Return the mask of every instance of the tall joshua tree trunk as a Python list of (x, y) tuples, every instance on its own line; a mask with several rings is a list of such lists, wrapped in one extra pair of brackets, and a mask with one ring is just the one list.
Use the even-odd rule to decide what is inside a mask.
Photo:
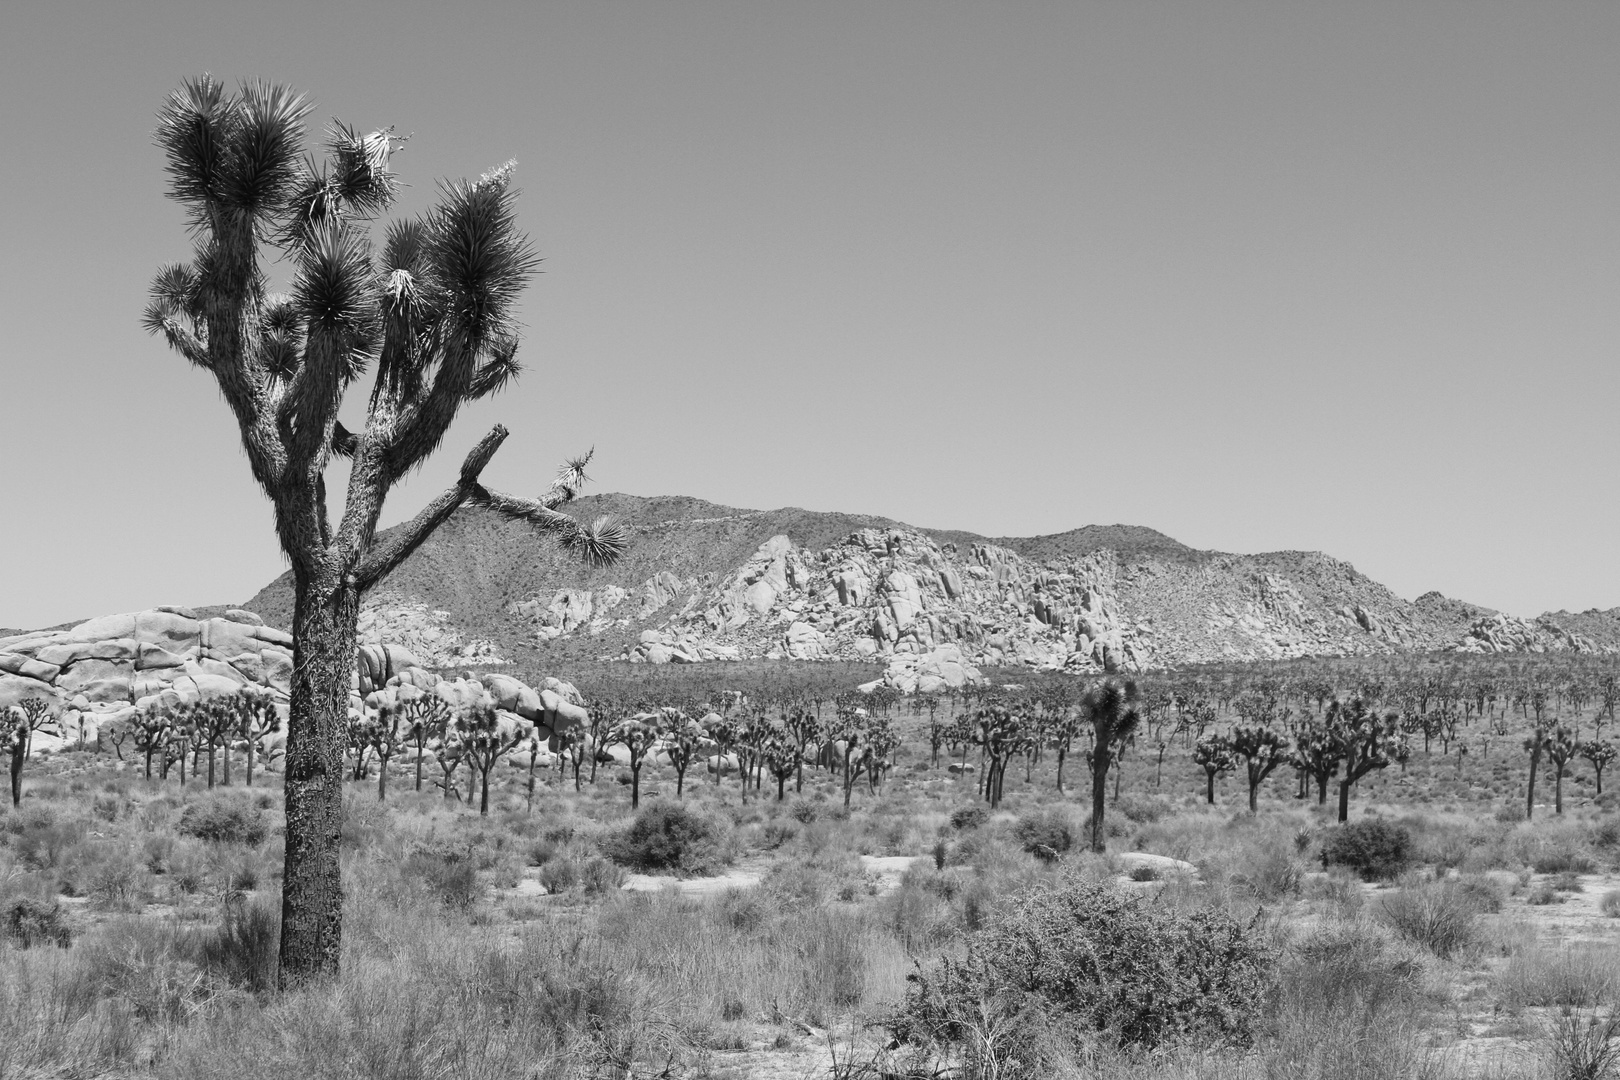
[(343, 899), (339, 863), (345, 733), (349, 674), (354, 662), (360, 596), (357, 590), (332, 581), (311, 582), (307, 573), (295, 570), (294, 657), (284, 774), (286, 831), (283, 896), (282, 963), (304, 970), (335, 970), (339, 961)]
[[(295, 576), (294, 661), (285, 761), (287, 827), (279, 981), (282, 986), (336, 975), (340, 953), (342, 905), (338, 850), (348, 692), (361, 599), (460, 507), (470, 502), (539, 527), (595, 564), (611, 562), (624, 550), (624, 532), (605, 518), (583, 529), (560, 510), (584, 482), (584, 458), (571, 462), (546, 493), (531, 501), (486, 490), (479, 477), (508, 432), (498, 424), (467, 456), (456, 482), (407, 523), (379, 538), (375, 531), (387, 494), (441, 445), (462, 405), (496, 393), (518, 373), (514, 304), (536, 263), (534, 248), (517, 229), (510, 164), (474, 180), (443, 184), (438, 204), (421, 218), (391, 222), (380, 250), (372, 244), (368, 223), (389, 208), (398, 185), (388, 166), (396, 142), (388, 130), (362, 135), (336, 120), (326, 133), (323, 162), (306, 153), (303, 124), (312, 107), (287, 88), (252, 82), (233, 94), (206, 74), (173, 93), (160, 111), (156, 140), (165, 153), (171, 197), (186, 207), (196, 243), (192, 262), (164, 268), (155, 278), (142, 324), (214, 379), (237, 422), (250, 472), (274, 506), (277, 535)], [(345, 394), (370, 368), (375, 370), (363, 427), (352, 434), (337, 419)], [(344, 512), (335, 529), (329, 519), (325, 475), (335, 455), (352, 460)], [(275, 294), (261, 266), (269, 261), (287, 266), (289, 294)]]

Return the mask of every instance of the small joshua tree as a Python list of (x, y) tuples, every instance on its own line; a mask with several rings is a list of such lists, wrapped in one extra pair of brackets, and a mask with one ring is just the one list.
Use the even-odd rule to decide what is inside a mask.
[(795, 737), (781, 724), (775, 724), (761, 742), (759, 750), (765, 767), (777, 784), (779, 803), (785, 799), (785, 784), (788, 777), (794, 775), (796, 765), (802, 765), (802, 757), (797, 748)]
[(1094, 738), (1091, 753), (1092, 788), (1091, 851), (1102, 854), (1106, 849), (1104, 822), (1107, 774), (1133, 738), (1141, 717), (1136, 706), (1138, 695), (1136, 682), (1108, 679), (1086, 693), (1081, 702), (1082, 715), (1091, 725)]
[(695, 757), (712, 744), (701, 723), (681, 709), (673, 707), (659, 709), (664, 748), (677, 775), (677, 799), (683, 796), (684, 776)]
[(836, 703), (836, 718), (828, 733), (831, 742), (842, 745), (841, 756), (843, 800), (845, 808), (849, 807), (854, 784), (864, 766), (864, 742), (869, 714), (856, 697), (844, 694)]
[(411, 734), (411, 723), (410, 714), (404, 703), (396, 701), (379, 707), (366, 729), (366, 736), (377, 759), (379, 772), (378, 789), (378, 801), (385, 801), (389, 763), (405, 746)]
[(500, 759), (518, 747), (529, 736), (529, 731), (507, 717), (503, 717), (492, 701), (484, 700), (466, 710), (458, 720), (463, 751), (481, 785), (479, 808), (481, 816), (487, 816), (489, 811), (489, 775)]
[(1028, 727), (1021, 712), (1002, 700), (994, 700), (978, 708), (972, 715), (971, 741), (981, 747), (985, 768), (982, 784), (982, 793), (992, 809), (998, 808), (1003, 794), (1003, 784), (1006, 767), (1010, 759), (1024, 750), (1029, 740)]
[(1354, 785), (1370, 772), (1383, 769), (1392, 763), (1403, 763), (1409, 758), (1409, 750), (1403, 733), (1399, 714), (1392, 712), (1380, 717), (1359, 697), (1346, 702), (1335, 701), (1329, 705), (1326, 721), (1328, 730), (1336, 744), (1345, 768), (1345, 774), (1339, 783), (1338, 822), (1347, 822), (1350, 792)]
[(1287, 760), (1289, 739), (1270, 728), (1238, 726), (1233, 729), (1228, 741), (1233, 753), (1245, 761), (1248, 786), (1249, 807), (1251, 814), (1257, 812), (1257, 800), (1259, 787), (1270, 774)]
[(215, 784), (215, 759), (219, 748), (223, 745), (225, 752), (223, 785), (229, 786), (229, 758), (230, 740), (238, 726), (238, 715), (231, 699), (215, 699), (199, 703), (193, 710), (199, 748), (205, 748), (208, 756), (207, 785), (210, 790)]
[(268, 692), (248, 686), (240, 690), (233, 703), (236, 715), (235, 733), (244, 740), (246, 748), (246, 765), (245, 784), (250, 787), (253, 783), (255, 762), (264, 739), (279, 729), (280, 718), (276, 710), (274, 700)]
[(1291, 760), (1293, 765), (1316, 784), (1319, 805), (1325, 805), (1327, 783), (1337, 774), (1343, 759), (1343, 747), (1333, 736), (1325, 721), (1310, 719), (1300, 724), (1296, 732)]
[(150, 780), (152, 776), (152, 760), (154, 755), (159, 756), (160, 766), (166, 776), (166, 766), (161, 764), (166, 760), (168, 744), (172, 728), (170, 712), (162, 708), (153, 708), (139, 711), (132, 720), (132, 743), (135, 750), (143, 755), (145, 779)]
[(1222, 735), (1211, 735), (1199, 739), (1193, 750), (1193, 762), (1200, 766), (1206, 774), (1206, 796), (1208, 805), (1215, 806), (1215, 784), (1219, 776), (1236, 771), (1236, 758), (1229, 743)]
[(1604, 771), (1620, 754), (1612, 743), (1599, 739), (1595, 739), (1582, 744), (1578, 754), (1592, 765), (1596, 782), (1596, 795), (1601, 796), (1603, 792), (1602, 784)]
[(621, 719), (607, 734), (607, 745), (624, 745), (630, 756), (632, 809), (639, 809), (639, 783), (640, 773), (646, 757), (660, 738), (662, 717), (656, 712), (645, 712)]
[(866, 729), (863, 756), (869, 789), (874, 794), (878, 794), (892, 764), (893, 755), (902, 743), (887, 714), (880, 713), (869, 719)]
[[(1555, 815), (1561, 815), (1563, 811), (1562, 798), (1562, 782), (1567, 773), (1567, 766), (1579, 753), (1580, 746), (1567, 729), (1560, 725), (1547, 732), (1537, 732), (1540, 742), (1539, 751), (1554, 765), (1555, 779)], [(1537, 748), (1531, 748), (1533, 763), (1537, 755)], [(1534, 766), (1532, 766), (1532, 781), (1533, 785)]]
[(415, 751), (414, 776), (414, 790), (421, 791), (423, 782), (423, 766), (428, 745), (435, 737), (442, 737), (450, 716), (449, 705), (437, 696), (418, 693), (407, 697), (402, 686), (398, 707), (402, 714), (406, 740)]
[(56, 725), (56, 713), (45, 700), (28, 697), (7, 710), (3, 732), (5, 749), (9, 757), (11, 794), (14, 807), (20, 806), (23, 766), (29, 755), (34, 732)]
[[(796, 759), (795, 774), (795, 792), (802, 792), (804, 758), (809, 748), (819, 744), (825, 733), (817, 711), (811, 702), (801, 701), (790, 706), (784, 717), (784, 730), (794, 743)], [(938, 705), (937, 697), (929, 697), (930, 731), (935, 730), (933, 724)]]

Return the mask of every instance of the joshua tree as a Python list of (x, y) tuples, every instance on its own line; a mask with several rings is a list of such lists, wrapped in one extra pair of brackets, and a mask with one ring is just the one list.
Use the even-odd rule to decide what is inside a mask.
[(492, 702), (485, 700), (467, 709), (458, 720), (463, 752), (468, 758), (470, 768), (481, 784), (479, 807), (480, 815), (487, 816), (489, 811), (489, 775), (499, 759), (518, 747), (530, 734), (528, 730), (503, 718)]
[(1245, 760), (1248, 788), (1249, 810), (1256, 814), (1258, 789), (1267, 777), (1288, 759), (1289, 739), (1270, 728), (1238, 726), (1233, 729), (1228, 741), (1233, 753)]
[(632, 800), (632, 809), (639, 809), (639, 777), (646, 756), (661, 736), (661, 716), (656, 712), (647, 712), (628, 717), (618, 722), (607, 734), (607, 745), (619, 744), (626, 747), (630, 757)]
[[(1536, 732), (1540, 740), (1539, 750), (1552, 762), (1555, 770), (1555, 815), (1561, 815), (1563, 811), (1562, 800), (1562, 781), (1567, 773), (1567, 765), (1579, 754), (1580, 746), (1569, 731), (1559, 724), (1549, 733)], [(1537, 755), (1536, 749), (1532, 748), (1533, 763)], [(1534, 763), (1532, 769), (1532, 786), (1533, 784)]]
[(259, 691), (248, 685), (239, 692), (233, 703), (237, 714), (236, 731), (246, 742), (246, 785), (252, 787), (255, 761), (261, 741), (279, 728), (279, 718), (272, 699), (267, 692)]
[[(809, 702), (800, 701), (789, 707), (784, 717), (784, 730), (793, 742), (795, 753), (795, 778), (796, 792), (802, 792), (804, 758), (809, 747), (819, 744), (824, 734), (817, 709)], [(934, 719), (938, 706), (937, 696), (929, 696), (928, 703), (931, 738), (936, 729)]]
[(225, 700), (216, 699), (197, 703), (190, 711), (193, 717), (198, 749), (206, 751), (208, 756), (207, 785), (210, 790), (215, 784), (215, 761), (218, 749), (222, 744), (225, 748), (224, 785), (229, 787), (229, 750), (231, 737), (237, 727), (238, 718), (233, 702)]
[(1081, 702), (1082, 713), (1091, 726), (1094, 738), (1091, 753), (1092, 791), (1091, 850), (1099, 854), (1106, 850), (1104, 822), (1107, 774), (1133, 737), (1140, 720), (1136, 704), (1138, 693), (1135, 681), (1118, 682), (1112, 678), (1087, 691)]
[(1326, 727), (1344, 764), (1345, 774), (1339, 783), (1338, 822), (1347, 822), (1350, 791), (1355, 784), (1371, 771), (1383, 769), (1393, 762), (1404, 763), (1410, 754), (1402, 731), (1400, 715), (1391, 711), (1381, 718), (1360, 698), (1354, 698), (1347, 703), (1335, 701), (1327, 708)]
[(868, 719), (865, 733), (863, 755), (870, 792), (878, 794), (892, 762), (893, 756), (901, 744), (901, 740), (885, 712)]
[[(167, 710), (160, 708), (138, 711), (132, 722), (133, 748), (144, 756), (144, 778), (150, 780), (152, 776), (152, 757), (157, 753), (161, 763), (167, 759), (166, 751), (171, 731), (171, 718)], [(166, 776), (166, 766), (159, 765)]]
[(1213, 735), (1199, 739), (1193, 750), (1193, 761), (1206, 772), (1207, 789), (1206, 793), (1208, 805), (1215, 805), (1215, 783), (1218, 776), (1235, 771), (1236, 760), (1230, 745), (1224, 737), (1219, 735)]
[(855, 697), (844, 695), (836, 702), (836, 718), (829, 733), (829, 741), (835, 745), (842, 744), (841, 759), (844, 806), (849, 807), (854, 784), (864, 766), (863, 740), (865, 736), (869, 714), (865, 708), (860, 705)]
[(20, 806), (23, 766), (29, 754), (34, 732), (55, 725), (57, 721), (56, 713), (46, 701), (36, 698), (27, 698), (7, 709), (4, 728), (0, 730), (9, 759), (11, 795), (14, 808)]
[(1595, 739), (1580, 745), (1579, 754), (1593, 766), (1596, 783), (1596, 795), (1601, 796), (1603, 791), (1602, 784), (1603, 772), (1620, 754), (1611, 742)]
[(385, 801), (389, 762), (404, 748), (412, 733), (410, 713), (404, 702), (396, 702), (382, 704), (364, 731), (377, 760), (379, 772), (378, 793), (379, 801)]
[(694, 757), (711, 744), (707, 734), (699, 721), (687, 715), (682, 709), (667, 707), (660, 710), (665, 749), (677, 774), (677, 799), (683, 796), (684, 776)]
[(1056, 782), (1058, 793), (1064, 793), (1064, 766), (1071, 749), (1074, 738), (1080, 729), (1080, 716), (1065, 695), (1062, 699), (1048, 702), (1049, 721), (1047, 730), (1053, 741), (1057, 763)]
[(793, 735), (783, 724), (775, 724), (762, 742), (759, 750), (766, 769), (777, 782), (779, 803), (785, 799), (785, 780), (794, 774), (796, 765), (802, 766), (802, 758)]
[[(345, 723), (361, 599), (468, 501), (534, 524), (593, 562), (611, 562), (624, 548), (624, 532), (605, 519), (583, 529), (560, 511), (584, 481), (583, 460), (571, 462), (549, 491), (534, 501), (485, 489), (479, 477), (508, 432), (498, 425), (472, 448), (452, 485), (408, 522), (380, 538), (375, 531), (388, 492), (441, 445), (462, 405), (498, 392), (518, 373), (515, 301), (536, 264), (535, 248), (516, 226), (511, 166), (441, 186), (437, 204), (422, 217), (391, 223), (380, 251), (373, 249), (366, 226), (392, 203), (398, 183), (388, 167), (396, 141), (388, 129), (365, 135), (334, 120), (321, 162), (305, 152), (304, 123), (312, 107), (287, 87), (254, 82), (233, 93), (207, 74), (173, 92), (159, 112), (156, 139), (165, 154), (170, 196), (186, 208), (195, 245), (192, 260), (158, 272), (143, 325), (214, 378), (238, 425), (249, 469), (274, 506), (278, 538), (294, 577), (294, 655), (285, 765), (286, 836), (278, 985), (337, 975), (341, 945), (342, 890), (339, 857)], [(351, 460), (343, 518), (334, 524), (327, 513), (326, 470), (334, 455)], [(353, 433), (338, 420), (345, 393), (375, 363), (364, 423)], [(289, 271), (288, 293), (272, 293), (266, 268), (279, 260)]]
[(449, 705), (438, 696), (426, 695), (404, 697), (403, 692), (398, 707), (403, 714), (406, 731), (405, 738), (415, 749), (414, 790), (420, 791), (422, 787), (424, 759), (428, 743), (434, 738), (442, 735), (446, 729), (450, 714)]
[(1327, 783), (1337, 774), (1343, 758), (1343, 748), (1330, 731), (1325, 721), (1307, 720), (1297, 728), (1291, 762), (1307, 777), (1316, 782), (1319, 805), (1325, 805)]

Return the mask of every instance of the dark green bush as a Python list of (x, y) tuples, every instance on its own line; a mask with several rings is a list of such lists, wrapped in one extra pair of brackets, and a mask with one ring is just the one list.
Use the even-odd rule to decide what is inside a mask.
[(989, 821), (990, 815), (987, 809), (981, 806), (971, 806), (955, 810), (950, 816), (950, 825), (959, 832), (980, 827)]
[[(1019, 1014), (1029, 1019), (1028, 1036), (1035, 1043), (1039, 1033), (1078, 1027), (1100, 1033), (1118, 1046), (1148, 1048), (1175, 1043), (1247, 1045), (1252, 1042), (1275, 961), (1255, 930), (1214, 909), (1175, 910), (1069, 873), (1056, 881), (1043, 883), (996, 906), (981, 929), (969, 934), (970, 963), (944, 962), (914, 975), (904, 1003), (888, 1024), (904, 1042), (965, 1043), (974, 1020), (1008, 1002), (1019, 1002)], [(1027, 1064), (1042, 1051), (1034, 1044), (1016, 1057)]]
[(1560, 846), (1536, 855), (1532, 864), (1534, 871), (1543, 874), (1560, 874), (1564, 873), (1581, 874), (1592, 873), (1595, 868), (1592, 859), (1567, 847)]
[(1365, 880), (1389, 880), (1398, 876), (1409, 864), (1413, 842), (1408, 829), (1377, 819), (1343, 824), (1323, 838), (1321, 856), (1324, 867), (1343, 866), (1356, 872)]
[(72, 933), (63, 920), (60, 905), (31, 898), (16, 898), (5, 909), (3, 929), (6, 936), (25, 948), (48, 944), (66, 947), (71, 943)]
[(211, 842), (239, 843), (255, 846), (263, 841), (269, 830), (264, 813), (248, 799), (224, 793), (212, 793), (186, 806), (176, 828), (180, 834)]
[(1044, 860), (1051, 861), (1063, 855), (1072, 847), (1074, 839), (1070, 818), (1061, 810), (1044, 810), (1021, 816), (1014, 827), (1014, 834), (1023, 850)]
[(678, 804), (659, 802), (642, 809), (625, 833), (603, 844), (604, 853), (620, 864), (647, 872), (672, 871), (692, 874), (703, 873), (717, 867), (722, 861), (717, 827), (707, 817)]

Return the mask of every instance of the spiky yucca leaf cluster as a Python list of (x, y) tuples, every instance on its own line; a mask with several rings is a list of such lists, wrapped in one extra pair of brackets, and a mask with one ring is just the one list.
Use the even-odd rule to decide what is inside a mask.
[[(437, 204), (423, 215), (388, 222), (380, 249), (371, 241), (370, 224), (391, 207), (399, 187), (390, 162), (401, 141), (387, 129), (366, 133), (333, 119), (317, 155), (305, 150), (304, 124), (312, 110), (307, 100), (284, 87), (253, 81), (231, 92), (207, 74), (173, 92), (159, 113), (156, 141), (166, 157), (170, 196), (185, 205), (195, 238), (192, 260), (159, 270), (142, 323), (193, 362), (215, 374), (238, 419), (254, 474), (281, 509), (284, 547), (332, 539), (322, 511), (281, 506), (291, 481), (317, 488), (330, 454), (350, 456), (385, 491), (437, 449), (461, 405), (499, 392), (519, 374), (515, 301), (538, 261), (534, 246), (517, 225), (511, 161), (473, 180), (442, 181)], [(626, 532), (608, 518), (582, 526), (558, 512), (582, 487), (587, 456), (568, 462), (552, 488), (535, 501), (491, 494), (468, 480), (460, 501), (478, 501), (552, 532), (594, 566), (613, 562), (625, 550)], [(353, 435), (336, 418), (344, 393), (376, 363), (366, 426)], [(367, 544), (381, 494), (359, 500), (350, 537)], [(266, 267), (276, 261), (291, 269), (285, 292), (272, 292)]]

